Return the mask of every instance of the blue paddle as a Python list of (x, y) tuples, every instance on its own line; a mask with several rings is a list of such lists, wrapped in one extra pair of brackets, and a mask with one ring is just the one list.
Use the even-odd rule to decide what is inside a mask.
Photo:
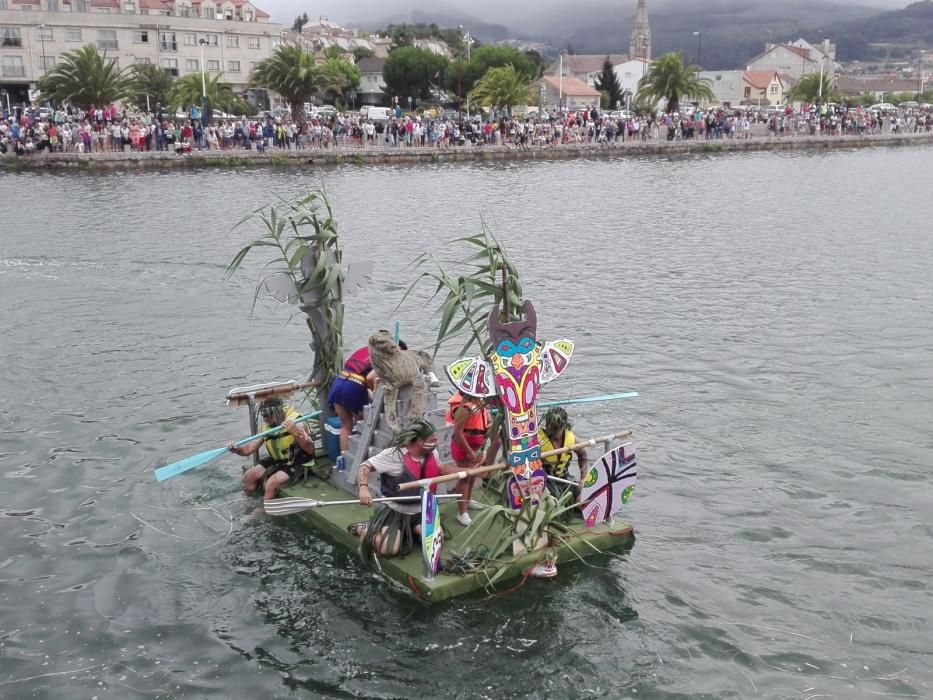
[[(209, 462), (228, 452), (226, 446), (194, 455), (155, 470), (155, 479), (160, 482)], [(241, 447), (256, 440), (282, 431), (284, 427), (278, 426), (255, 435), (241, 439), (235, 443), (235, 447)], [(305, 422), (320, 415), (321, 410), (295, 418), (295, 423)]]
[[(545, 408), (555, 406), (559, 406), (621, 399), (634, 398), (640, 396), (637, 391), (619, 393), (579, 398), (536, 403), (538, 408)], [(497, 409), (491, 409), (493, 413), (497, 413)]]

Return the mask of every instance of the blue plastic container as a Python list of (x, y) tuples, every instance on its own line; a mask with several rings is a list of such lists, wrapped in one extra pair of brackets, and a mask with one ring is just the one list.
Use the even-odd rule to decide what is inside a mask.
[(340, 456), (340, 448), (339, 439), (341, 424), (339, 417), (333, 416), (325, 420), (324, 429), (324, 438), (323, 436), (324, 447), (328, 455), (331, 459), (336, 461), (337, 457)]

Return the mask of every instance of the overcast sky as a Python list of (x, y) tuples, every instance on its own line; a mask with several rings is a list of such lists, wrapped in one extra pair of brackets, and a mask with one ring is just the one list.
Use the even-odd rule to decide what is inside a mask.
[[(377, 22), (386, 16), (418, 9), (450, 7), (461, 7), (468, 14), (490, 22), (520, 26), (521, 18), (529, 13), (568, 5), (566, 0), (511, 0), (507, 3), (500, 0), (471, 0), (467, 3), (459, 2), (450, 4), (441, 0), (320, 0), (253, 0), (257, 5), (271, 14), (274, 21), (289, 25), (298, 14), (306, 12), (312, 17), (323, 15), (338, 23), (369, 21)], [(840, 0), (840, 4), (854, 4), (891, 9), (901, 8), (911, 3), (907, 0), (858, 0), (854, 3)], [(584, 0), (581, 4), (588, 8), (601, 7), (617, 9), (629, 3), (634, 14), (635, 0)], [(648, 0), (649, 14), (652, 7), (676, 5), (679, 0)], [(693, 5), (696, 0), (681, 0)], [(780, 4), (780, 0), (775, 0), (775, 4)]]

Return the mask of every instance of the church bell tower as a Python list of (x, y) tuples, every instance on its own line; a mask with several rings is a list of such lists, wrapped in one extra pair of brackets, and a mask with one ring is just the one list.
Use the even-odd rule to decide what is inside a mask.
[(637, 4), (634, 25), (630, 40), (629, 54), (630, 58), (642, 58), (647, 61), (651, 61), (651, 35), (650, 28), (646, 6), (646, 0), (637, 0)]

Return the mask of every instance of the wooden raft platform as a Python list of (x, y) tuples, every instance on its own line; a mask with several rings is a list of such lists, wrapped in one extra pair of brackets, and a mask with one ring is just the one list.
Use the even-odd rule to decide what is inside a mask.
[[(380, 558), (383, 574), (414, 592), (420, 598), (433, 604), (458, 596), (484, 592), (488, 577), (496, 575), (501, 567), (508, 569), (496, 583), (496, 590), (505, 590), (507, 581), (522, 577), (529, 569), (542, 561), (547, 550), (527, 552), (517, 556), (505, 555), (501, 564), (491, 564), (485, 571), (463, 575), (438, 574), (432, 580), (425, 577), (420, 548), (407, 557)], [(581, 520), (575, 520), (569, 526), (577, 537), (568, 544), (557, 544), (553, 547), (559, 563), (576, 561), (595, 553), (593, 547), (603, 552), (629, 547), (635, 542), (632, 524), (618, 519), (610, 523), (587, 529)], [(302, 518), (333, 541), (353, 552), (357, 552), (359, 541), (347, 532), (347, 525), (371, 518), (373, 511), (369, 508), (352, 505), (314, 508), (288, 517)], [(326, 501), (345, 500), (348, 491), (310, 476), (304, 484), (282, 488), (281, 495)], [(441, 506), (442, 523), (448, 538), (444, 544), (444, 562), (453, 551), (458, 552), (458, 542), (466, 531), (456, 520), (456, 503), (451, 500)], [(493, 503), (498, 495), (490, 490), (476, 487), (472, 499), (482, 503)], [(483, 544), (491, 548), (501, 531), (490, 526), (484, 538), (471, 543), (472, 548)], [(365, 566), (360, 559), (359, 567)]]

